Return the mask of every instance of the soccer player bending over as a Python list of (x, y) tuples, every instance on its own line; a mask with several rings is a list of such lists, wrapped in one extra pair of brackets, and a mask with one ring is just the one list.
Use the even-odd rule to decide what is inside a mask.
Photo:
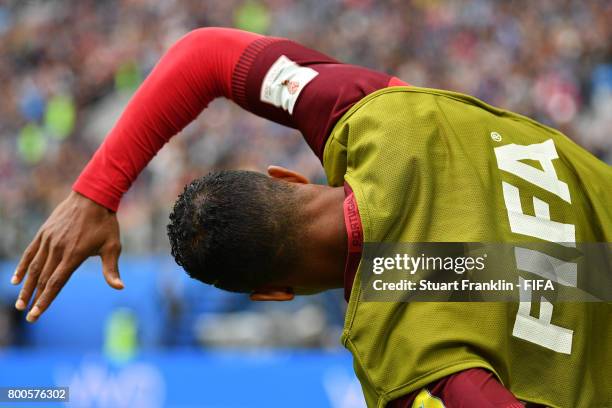
[(452, 92), (413, 87), (389, 75), (341, 62), (288, 40), (221, 28), (205, 28), (188, 33), (166, 53), (129, 103), (122, 116), (75, 183), (71, 194), (50, 216), (23, 255), (12, 281), (17, 284), (26, 278), (15, 307), (23, 311), (31, 303), (27, 319), (33, 322), (45, 311), (75, 269), (89, 256), (101, 255), (105, 279), (113, 288), (123, 288), (117, 266), (120, 249), (116, 212), (123, 194), (159, 149), (191, 121), (216, 97), (226, 97), (259, 116), (299, 129), (324, 166), (329, 186), (314, 185), (296, 172), (272, 166), (267, 175), (244, 171), (224, 171), (208, 175), (189, 184), (175, 205), (168, 228), (174, 258), (192, 277), (225, 290), (249, 293), (254, 300), (290, 300), (295, 296), (344, 286), (348, 308), (342, 342), (353, 353), (355, 369), (369, 407), (520, 407), (524, 404), (557, 407), (601, 407), (610, 403), (611, 359), (609, 305), (590, 303), (550, 303), (544, 298), (534, 303), (365, 302), (359, 285), (363, 242), (519, 242), (533, 239), (554, 242), (610, 242), (612, 237), (612, 170), (558, 132), (519, 115), (491, 107), (471, 97)]

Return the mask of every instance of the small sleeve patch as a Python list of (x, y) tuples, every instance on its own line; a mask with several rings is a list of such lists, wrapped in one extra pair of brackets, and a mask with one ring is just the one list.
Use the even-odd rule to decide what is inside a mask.
[(260, 96), (261, 101), (281, 108), (291, 114), (292, 114), (296, 102), (301, 92), (308, 83), (318, 75), (318, 72), (310, 68), (301, 66), (288, 58), (284, 55), (281, 55), (268, 70), (262, 82)]

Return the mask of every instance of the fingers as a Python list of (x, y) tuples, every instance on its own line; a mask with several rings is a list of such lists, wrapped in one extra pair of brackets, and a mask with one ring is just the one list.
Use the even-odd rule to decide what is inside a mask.
[(31, 323), (35, 322), (48, 307), (52, 302), (63, 287), (75, 268), (67, 268), (64, 264), (60, 264), (51, 274), (44, 287), (41, 294), (36, 293), (38, 298), (29, 312), (26, 317), (26, 320)]
[(48, 250), (47, 246), (43, 244), (39, 248), (29, 265), (27, 269), (28, 272), (26, 280), (18, 296), (15, 306), (17, 309), (23, 311), (27, 306), (38, 281), (39, 276), (47, 258)]
[(124, 288), (124, 285), (120, 277), (118, 266), (118, 261), (122, 247), (117, 243), (105, 245), (101, 253), (103, 272), (104, 277), (109, 286), (119, 290)]
[(15, 305), (18, 310), (25, 310), (35, 294), (32, 304), (33, 306), (27, 316), (28, 321), (35, 321), (49, 306), (71, 275), (86, 258), (97, 254), (104, 255), (105, 276), (110, 285), (116, 288), (124, 287), (118, 275), (117, 260), (120, 249), (118, 245), (105, 245), (111, 242), (119, 242), (119, 230), (116, 215), (100, 205), (76, 193), (72, 194), (54, 210), (24, 253), (11, 280), (15, 285), (24, 282)]
[[(45, 278), (41, 275), (39, 280), (44, 280), (44, 285), (42, 282), (38, 287), (35, 301), (32, 303), (33, 305), (26, 317), (26, 320), (31, 323), (35, 322), (40, 316), (46, 310), (56, 297), (72, 274), (82, 263), (88, 257), (80, 256), (74, 256), (66, 259), (65, 255), (61, 254), (57, 258), (59, 263), (47, 276), (45, 270)], [(55, 265), (54, 261), (48, 265)]]
[[(32, 307), (26, 317), (27, 322), (34, 323), (49, 306), (61, 290), (74, 270), (79, 267), (86, 257), (79, 255), (68, 256), (59, 248), (54, 247), (50, 249), (48, 244), (42, 243), (28, 266), (26, 280), (20, 292), (15, 306), (19, 310), (25, 310), (36, 289), (36, 293), (32, 303)], [(115, 289), (123, 289), (124, 285), (120, 278), (118, 268), (118, 260), (121, 249), (119, 244), (107, 244), (102, 249), (100, 254), (102, 258), (104, 275), (108, 284)]]
[(46, 286), (48, 281), (62, 259), (60, 255), (63, 255), (52, 247), (49, 252), (45, 265), (42, 270), (38, 278), (38, 282), (36, 286), (36, 290), (32, 304), (35, 305), (40, 297)]
[(30, 244), (24, 252), (20, 261), (11, 279), (11, 284), (15, 285), (19, 284), (22, 280), (32, 260), (37, 253), (40, 246), (41, 239), (41, 235), (37, 234), (33, 241)]

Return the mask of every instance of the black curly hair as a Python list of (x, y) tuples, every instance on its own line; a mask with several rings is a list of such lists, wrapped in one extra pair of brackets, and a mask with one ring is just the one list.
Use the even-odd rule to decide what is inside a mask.
[(167, 230), (171, 246), (171, 252), (176, 261), (193, 278), (229, 291), (248, 293), (260, 286), (274, 281), (290, 270), (296, 258), (298, 237), (295, 187), (287, 182), (274, 179), (258, 172), (229, 170), (211, 173), (188, 184), (175, 203)]

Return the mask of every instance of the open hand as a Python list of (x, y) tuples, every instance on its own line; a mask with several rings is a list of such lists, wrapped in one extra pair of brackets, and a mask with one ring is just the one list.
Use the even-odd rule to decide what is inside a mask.
[(115, 213), (76, 192), (72, 193), (55, 209), (40, 229), (24, 253), (11, 280), (16, 286), (25, 278), (25, 282), (18, 296), (15, 306), (18, 310), (25, 310), (34, 293), (30, 311), (25, 319), (33, 323), (50, 305), (72, 274), (89, 256), (101, 255), (104, 276), (108, 284), (115, 289), (122, 289), (124, 285), (119, 276), (118, 261), (121, 250), (118, 221)]

